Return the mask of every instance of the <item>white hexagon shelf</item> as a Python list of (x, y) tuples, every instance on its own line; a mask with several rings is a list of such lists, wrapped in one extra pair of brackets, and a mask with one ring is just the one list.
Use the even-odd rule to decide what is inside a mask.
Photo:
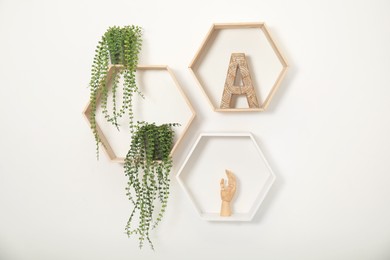
[[(256, 22), (254, 23), (217, 23), (212, 25), (201, 46), (191, 62), (189, 68), (202, 90), (214, 111), (223, 112), (235, 112), (264, 111), (269, 105), (280, 84), (285, 76), (288, 66), (287, 61), (276, 44), (265, 23)], [(260, 106), (249, 108), (244, 95), (234, 95), (232, 103), (236, 104), (231, 108), (221, 108), (220, 104), (226, 80), (230, 58), (232, 53), (244, 53), (246, 57), (251, 80)], [(239, 80), (233, 85), (240, 85)]]
[[(192, 203), (202, 219), (212, 221), (249, 221), (253, 218), (272, 185), (275, 180), (275, 176), (251, 133), (202, 133), (195, 142), (178, 173), (176, 177), (180, 185)], [(221, 217), (219, 213), (221, 205), (220, 190), (220, 181), (222, 178), (226, 179), (225, 173), (225, 169), (231, 170), (237, 178), (237, 190), (231, 203), (233, 215), (226, 217)]]
[[(173, 72), (167, 65), (138, 65), (136, 76), (137, 84), (145, 99), (142, 98), (137, 95), (133, 96), (133, 108), (135, 120), (153, 122), (157, 124), (170, 123), (179, 123), (182, 125), (174, 128), (176, 135), (171, 153), (172, 155), (183, 138), (195, 116), (195, 112), (189, 100), (184, 93)], [(101, 140), (103, 149), (111, 160), (122, 164), (131, 141), (129, 130), (124, 127), (119, 131), (114, 127), (105, 121), (103, 117), (96, 118), (97, 128), (98, 133)], [(111, 65), (108, 70), (107, 75), (107, 84), (111, 87), (110, 83), (113, 75), (124, 66), (120, 65)], [(90, 119), (91, 105), (89, 101), (83, 113), (90, 125)], [(128, 127), (128, 121), (123, 121), (121, 125)], [(97, 102), (100, 102), (101, 94), (99, 91)]]

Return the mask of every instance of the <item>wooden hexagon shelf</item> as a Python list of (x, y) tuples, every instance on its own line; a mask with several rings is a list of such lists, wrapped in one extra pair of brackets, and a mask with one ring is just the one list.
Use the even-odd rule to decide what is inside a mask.
[[(251, 133), (201, 133), (187, 156), (176, 177), (181, 187), (188, 197), (194, 206), (196, 211), (202, 219), (210, 221), (248, 221), (252, 220), (272, 185), (275, 180), (275, 176)], [(231, 203), (233, 214), (228, 217), (224, 217), (220, 216), (219, 212), (221, 204), (220, 193), (220, 182), (221, 178), (225, 178), (225, 169), (231, 170), (237, 178), (237, 190)]]
[[(189, 68), (202, 90), (214, 111), (223, 112), (234, 112), (265, 111), (285, 76), (288, 66), (286, 59), (281, 53), (269, 31), (265, 23), (257, 22), (255, 23), (217, 23), (212, 25), (201, 46), (191, 62)], [(249, 108), (245, 104), (241, 107), (232, 107), (222, 103), (227, 100), (222, 100), (221, 105), (218, 104), (222, 97), (222, 93), (227, 88), (226, 84), (229, 82), (228, 77), (230, 77), (230, 82), (236, 78), (236, 75), (232, 76), (231, 65), (229, 62), (230, 56), (238, 53), (245, 56), (248, 61), (249, 75), (249, 86), (255, 90), (253, 95), (247, 94)], [(256, 91), (258, 98), (265, 97), (261, 100), (254, 100), (257, 106), (250, 106), (250, 99), (256, 99)], [(238, 89), (244, 89), (236, 84), (235, 86), (229, 86)], [(243, 86), (248, 87), (243, 77)], [(238, 98), (240, 97), (239, 93), (233, 93)], [(214, 54), (215, 58), (208, 58)], [(236, 90), (242, 94), (241, 90)]]
[[(170, 85), (174, 85), (178, 93), (178, 96), (182, 98), (184, 102), (183, 103), (188, 107), (189, 111), (189, 116), (185, 123), (181, 122), (182, 128), (181, 134), (178, 137), (173, 146), (171, 152), (172, 156), (174, 152), (184, 136), (193, 120), (196, 114), (194, 109), (186, 95), (185, 95), (174, 74), (172, 70), (166, 65), (137, 65), (137, 71), (156, 71), (165, 72), (169, 75), (168, 78), (170, 78)], [(116, 152), (112, 144), (111, 144), (113, 140), (110, 141), (106, 135), (97, 121), (96, 124), (96, 128), (102, 144), (103, 149), (111, 160), (115, 162), (124, 163), (124, 158), (119, 156), (118, 157), (118, 152)], [(111, 80), (113, 76), (118, 70), (123, 69), (123, 65), (110, 65), (107, 74), (107, 79), (106, 84), (109, 84)], [(86, 107), (83, 112), (84, 115), (87, 120), (89, 125), (91, 125), (90, 121), (91, 109), (91, 104), (89, 101)], [(99, 92), (97, 98), (97, 103), (99, 103), (101, 98), (101, 92)], [(173, 112), (172, 108), (170, 111)], [(109, 89), (111, 86), (109, 85)]]

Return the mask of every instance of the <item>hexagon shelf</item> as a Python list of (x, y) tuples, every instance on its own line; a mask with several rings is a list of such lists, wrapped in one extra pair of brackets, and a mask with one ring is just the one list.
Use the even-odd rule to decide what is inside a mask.
[[(157, 124), (170, 123), (180, 123), (181, 127), (175, 127), (176, 136), (171, 153), (172, 155), (187, 131), (195, 116), (195, 112), (189, 100), (184, 93), (173, 72), (167, 65), (138, 65), (136, 74), (137, 84), (145, 99), (135, 96), (133, 102), (133, 108), (135, 120), (142, 121), (156, 122)], [(103, 149), (111, 160), (120, 163), (124, 163), (124, 157), (130, 144), (131, 137), (128, 129), (119, 132), (101, 117), (96, 119), (98, 133), (103, 145)], [(107, 73), (107, 84), (110, 84), (112, 77), (117, 70), (124, 67), (121, 65), (111, 65)], [(89, 101), (83, 113), (90, 126), (90, 120), (91, 105)], [(122, 125), (127, 126), (129, 122), (122, 122)], [(101, 93), (99, 93), (98, 102), (100, 101)]]
[[(288, 67), (287, 61), (276, 44), (265, 23), (230, 23), (226, 24), (213, 24), (196, 54), (190, 64), (189, 68), (208, 100), (214, 111), (223, 112), (231, 112), (264, 111), (269, 105), (284, 77)], [(245, 67), (246, 72), (240, 83), (239, 75), (232, 75), (237, 68), (232, 68), (232, 64), (229, 63), (230, 58), (238, 54), (246, 56)], [(230, 106), (223, 105), (222, 94), (228, 84), (230, 89), (236, 89)], [(243, 94), (243, 86), (248, 87), (248, 83), (255, 93), (253, 98), (258, 100), (256, 106), (248, 106), (253, 95), (247, 94), (247, 102), (244, 98)], [(240, 75), (244, 72), (240, 67)], [(230, 71), (228, 68), (230, 64)]]
[[(195, 142), (179, 171), (176, 177), (180, 185), (189, 198), (202, 219), (213, 221), (249, 221), (253, 218), (273, 183), (275, 179), (275, 176), (268, 164), (262, 152), (251, 133), (202, 133)], [(225, 177), (225, 169), (231, 170), (237, 178), (237, 190), (231, 203), (233, 215), (227, 217), (220, 217), (219, 212), (221, 206), (220, 189), (220, 180)]]

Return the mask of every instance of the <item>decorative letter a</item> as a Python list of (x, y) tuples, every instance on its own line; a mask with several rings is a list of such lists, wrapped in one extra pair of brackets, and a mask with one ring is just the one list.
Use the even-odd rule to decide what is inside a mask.
[[(221, 109), (227, 109), (231, 108), (232, 95), (246, 95), (247, 101), (250, 108), (259, 108), (259, 105), (254, 87), (253, 86), (247, 63), (246, 58), (244, 53), (232, 53), (229, 65), (226, 79), (224, 87), (223, 94), (220, 106)], [(238, 71), (240, 72), (243, 83), (243, 86), (234, 86), (235, 79)]]

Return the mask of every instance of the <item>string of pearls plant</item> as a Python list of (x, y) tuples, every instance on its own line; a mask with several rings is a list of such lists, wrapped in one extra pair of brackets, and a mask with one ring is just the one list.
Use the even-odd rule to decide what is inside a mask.
[[(134, 117), (132, 103), (134, 93), (138, 93), (142, 95), (138, 89), (135, 79), (135, 74), (138, 62), (138, 56), (141, 50), (142, 42), (142, 34), (140, 26), (131, 26), (117, 27), (119, 26), (110, 27), (103, 35), (96, 48), (92, 67), (91, 78), (89, 85), (90, 89), (90, 94), (91, 112), (90, 116), (91, 128), (95, 137), (97, 158), (99, 155), (99, 144), (101, 141), (96, 128), (96, 120), (97, 100), (99, 92), (101, 91), (101, 106), (105, 119), (119, 129), (118, 119), (127, 113), (129, 117), (130, 130), (133, 131), (133, 125)], [(107, 72), (110, 65), (122, 65), (123, 67), (114, 73), (112, 81), (112, 113), (109, 113), (107, 107), (109, 92), (107, 81)], [(119, 84), (119, 80), (122, 75), (124, 79), (123, 90), (123, 101), (120, 107), (117, 106), (117, 91)]]
[[(134, 207), (132, 211), (126, 227), (126, 232), (128, 236), (135, 234), (139, 236), (139, 245), (141, 249), (146, 238), (152, 249), (154, 248), (149, 236), (150, 230), (155, 228), (161, 220), (166, 209), (169, 195), (169, 187), (170, 181), (169, 176), (172, 166), (172, 158), (170, 154), (174, 136), (174, 132), (171, 128), (179, 124), (164, 124), (158, 126), (154, 123), (138, 122), (132, 140), (131, 147), (127, 154), (124, 167), (126, 176), (129, 178), (127, 190), (127, 194)], [(139, 219), (139, 223), (137, 227), (133, 227), (132, 222), (136, 215)], [(154, 215), (157, 204), (160, 204), (160, 209), (158, 213)]]
[[(96, 118), (99, 96), (103, 115), (105, 119), (119, 130), (119, 119), (127, 114), (129, 118), (129, 126), (132, 137), (130, 148), (125, 158), (124, 171), (128, 179), (126, 193), (133, 206), (130, 216), (125, 228), (126, 233), (129, 237), (135, 234), (139, 239), (139, 248), (143, 247), (146, 239), (153, 250), (154, 248), (149, 235), (151, 230), (157, 226), (163, 217), (168, 202), (170, 181), (169, 175), (173, 163), (170, 153), (173, 144), (174, 132), (172, 128), (179, 125), (173, 123), (158, 125), (141, 121), (134, 124), (134, 116), (132, 104), (134, 94), (137, 93), (143, 97), (136, 84), (135, 74), (138, 62), (138, 56), (141, 50), (142, 41), (141, 36), (141, 28), (137, 26), (127, 26), (121, 27), (115, 26), (109, 28), (102, 37), (97, 46), (92, 68), (90, 84), (90, 98), (91, 108), (90, 119), (92, 131), (95, 139), (97, 159), (99, 155), (99, 146), (101, 142), (97, 128)], [(121, 77), (123, 77), (123, 101), (121, 106), (117, 106), (117, 94)], [(122, 65), (116, 67), (111, 79), (108, 79), (108, 71), (111, 65)], [(108, 109), (109, 90), (112, 95), (112, 108)], [(133, 223), (138, 219), (138, 225)]]

